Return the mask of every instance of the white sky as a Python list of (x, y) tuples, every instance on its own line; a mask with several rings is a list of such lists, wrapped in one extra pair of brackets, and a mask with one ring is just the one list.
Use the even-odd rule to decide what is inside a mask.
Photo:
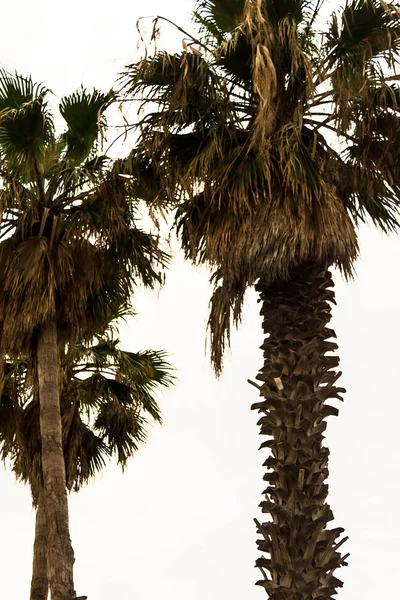
[[(209, 291), (207, 271), (193, 269), (178, 256), (161, 295), (139, 294), (135, 302), (140, 316), (123, 327), (122, 338), (126, 349), (166, 348), (178, 370), (179, 384), (160, 398), (165, 424), (152, 430), (149, 442), (131, 462), (124, 476), (113, 465), (95, 482), (70, 498), (71, 529), (76, 558), (76, 590), (94, 600), (222, 600), (257, 600), (266, 597), (264, 590), (253, 585), (259, 574), (253, 567), (257, 555), (253, 520), (261, 499), (264, 453), (256, 452), (261, 440), (256, 426), (257, 416), (248, 409), (257, 398), (257, 391), (246, 383), (247, 378), (254, 378), (261, 363), (261, 325), (255, 293), (248, 294), (244, 325), (233, 339), (233, 352), (220, 383), (213, 380), (204, 351), (204, 333)], [(351, 536), (344, 549), (351, 552), (349, 567), (337, 574), (346, 581), (337, 598), (344, 600), (385, 598), (397, 589), (400, 531), (398, 512), (400, 501), (398, 432), (400, 419), (399, 396), (399, 285), (400, 244), (397, 238), (389, 239), (365, 227), (360, 233), (362, 257), (357, 264), (358, 279), (349, 285), (337, 279), (337, 302), (333, 323), (339, 337), (343, 386), (348, 390), (338, 418), (330, 419), (326, 444), (330, 447), (330, 502), (339, 525)], [(22, 0), (2, 5), (2, 34), (0, 38), (1, 65), (41, 80), (60, 97), (75, 90), (81, 83), (107, 90), (124, 65), (137, 59), (135, 20), (142, 15), (163, 14), (187, 27), (191, 2), (182, 0), (135, 2), (129, 1), (71, 0), (67, 3)], [(34, 519), (28, 489), (15, 482), (12, 474), (0, 467), (0, 597), (15, 600), (29, 597)], [(168, 43), (179, 48), (182, 35), (169, 28)]]

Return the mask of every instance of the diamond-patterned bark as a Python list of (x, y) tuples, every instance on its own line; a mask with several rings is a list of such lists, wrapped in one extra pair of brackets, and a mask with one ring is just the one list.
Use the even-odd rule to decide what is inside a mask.
[(334, 385), (340, 375), (335, 370), (340, 360), (331, 354), (338, 346), (330, 339), (335, 337), (335, 332), (327, 327), (331, 317), (331, 305), (334, 301), (333, 283), (330, 272), (313, 265), (304, 265), (292, 271), (290, 280), (269, 285), (261, 281), (256, 285), (262, 304), (263, 329), (266, 337), (263, 345), (264, 365), (257, 377), (261, 382), (260, 393), (263, 399), (252, 406), (262, 415), (259, 421), (261, 433), (268, 438), (261, 446), (270, 449), (270, 454), (264, 464), (268, 468), (264, 478), (268, 485), (264, 493), (266, 499), (261, 503), (262, 511), (270, 516), (270, 520), (262, 524), (256, 521), (261, 538), (257, 541), (259, 550), (265, 554), (256, 563), (264, 577), (258, 584), (263, 586), (272, 600), (325, 600), (333, 597), (342, 582), (335, 577), (335, 570), (345, 563), (346, 556), (342, 557), (339, 548), (347, 538), (341, 539), (343, 528), (329, 529), (327, 525), (334, 517), (326, 501), (329, 451), (323, 444), (327, 416), (338, 414), (338, 410), (326, 403), (330, 399), (342, 399), (340, 395), (345, 390)]

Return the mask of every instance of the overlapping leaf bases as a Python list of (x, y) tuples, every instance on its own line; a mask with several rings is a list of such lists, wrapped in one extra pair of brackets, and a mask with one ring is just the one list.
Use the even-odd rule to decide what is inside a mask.
[(272, 450), (264, 465), (268, 470), (263, 479), (269, 484), (264, 493), (265, 499), (260, 506), (272, 519), (262, 524), (257, 522), (258, 531), (263, 537), (257, 541), (259, 549), (271, 557), (260, 557), (256, 562), (264, 577), (258, 584), (263, 586), (273, 600), (289, 600), (313, 598), (331, 598), (341, 584), (334, 571), (345, 563), (348, 554), (342, 557), (338, 550), (348, 537), (339, 539), (344, 530), (337, 527), (330, 530), (327, 526), (334, 516), (327, 502), (328, 488), (327, 484), (329, 451), (323, 444), (327, 416), (338, 414), (338, 409), (326, 403), (330, 400), (342, 399), (341, 395), (345, 390), (334, 385), (341, 373), (335, 371), (340, 359), (331, 355), (338, 347), (331, 339), (336, 333), (327, 327), (330, 318), (330, 303), (334, 302), (333, 283), (330, 273), (314, 265), (292, 272), (290, 283), (266, 285), (260, 281), (257, 286), (262, 304), (261, 312), (265, 337), (263, 347), (264, 365), (257, 377), (261, 382), (260, 393), (262, 398), (251, 407), (262, 415), (259, 422), (261, 435), (270, 438), (261, 445)]

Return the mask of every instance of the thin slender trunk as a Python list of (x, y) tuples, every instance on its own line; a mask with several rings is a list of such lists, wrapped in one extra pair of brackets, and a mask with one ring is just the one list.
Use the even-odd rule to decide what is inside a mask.
[(337, 345), (328, 339), (335, 337), (334, 331), (326, 327), (332, 315), (330, 304), (334, 302), (333, 282), (329, 271), (314, 265), (303, 265), (292, 271), (290, 280), (269, 285), (261, 281), (257, 286), (262, 304), (263, 328), (266, 337), (263, 345), (264, 365), (257, 377), (262, 382), (260, 393), (263, 399), (252, 406), (263, 415), (260, 420), (261, 434), (270, 438), (260, 446), (270, 448), (270, 455), (263, 465), (269, 468), (263, 479), (268, 482), (261, 508), (271, 519), (261, 524), (256, 521), (258, 531), (263, 538), (257, 541), (260, 552), (268, 554), (256, 560), (264, 578), (257, 583), (264, 587), (271, 600), (325, 600), (332, 597), (343, 583), (334, 576), (334, 571), (346, 562), (337, 549), (347, 538), (338, 541), (344, 530), (339, 528), (329, 530), (326, 524), (334, 518), (327, 502), (328, 450), (323, 444), (326, 417), (338, 414), (338, 410), (326, 404), (327, 399), (339, 398), (345, 390), (334, 385), (340, 374), (334, 371), (340, 361), (329, 353), (337, 349)]
[(38, 495), (36, 518), (34, 549), (31, 586), (30, 596), (30, 600), (47, 600), (48, 596), (49, 586), (47, 560), (47, 526), (44, 502), (44, 491), (40, 488)]
[(42, 450), (42, 462), (44, 485), (44, 500), (47, 523), (47, 550), (48, 572), (52, 600), (70, 600), (76, 596), (74, 591), (73, 576), (74, 555), (70, 539), (69, 528), (68, 503), (64, 459), (62, 445), (62, 434), (59, 392), (59, 364), (56, 323), (54, 318), (44, 325), (39, 333), (37, 350), (40, 410), (40, 423)]

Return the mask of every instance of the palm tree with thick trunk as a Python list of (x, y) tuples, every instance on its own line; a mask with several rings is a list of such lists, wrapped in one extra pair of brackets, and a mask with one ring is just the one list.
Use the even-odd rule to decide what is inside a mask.
[[(62, 427), (62, 439), (67, 489), (77, 491), (100, 471), (113, 456), (124, 469), (129, 458), (138, 451), (140, 445), (146, 441), (148, 417), (159, 423), (163, 422), (156, 397), (157, 390), (170, 385), (174, 380), (164, 352), (149, 350), (135, 353), (121, 350), (117, 339), (109, 332), (91, 344), (83, 343), (76, 344), (73, 351), (62, 352), (59, 374)], [(27, 360), (17, 359), (6, 362), (3, 391), (0, 401), (0, 438), (1, 458), (10, 462), (16, 477), (30, 485), (36, 513), (36, 522), (30, 600), (47, 600), (50, 574), (48, 570), (47, 555), (53, 550), (47, 546), (48, 531), (47, 518), (44, 502), (43, 473), (40, 427), (40, 409), (36, 390), (29, 376)]]
[(133, 201), (132, 180), (120, 177), (112, 163), (100, 152), (106, 126), (104, 112), (114, 98), (112, 93), (86, 92), (83, 88), (62, 99), (59, 108), (66, 127), (60, 135), (56, 134), (48, 103), (49, 91), (31, 79), (1, 71), (0, 76), (0, 350), (2, 357), (30, 356), (30, 369), (36, 377), (40, 411), (41, 456), (43, 472), (43, 500), (47, 519), (48, 569), (52, 600), (70, 600), (76, 596), (73, 581), (74, 556), (69, 533), (67, 492), (63, 449), (59, 389), (60, 350), (67, 343), (74, 344), (77, 339), (89, 339), (100, 332), (120, 310), (125, 314), (136, 277), (151, 287), (160, 280), (157, 264), (163, 263), (165, 257), (158, 249), (156, 239), (136, 227), (137, 206)]
[[(147, 166), (162, 182), (157, 202), (177, 205), (177, 227), (186, 256), (195, 263), (206, 263), (212, 268), (214, 285), (209, 322), (212, 361), (218, 375), (222, 370), (223, 353), (229, 341), (231, 323), (239, 324), (245, 290), (254, 285), (259, 295), (265, 340), (263, 344), (264, 362), (255, 384), (262, 398), (251, 407), (260, 412), (260, 433), (268, 438), (261, 445), (269, 450), (264, 479), (267, 485), (261, 507), (267, 518), (263, 524), (256, 520), (261, 556), (256, 562), (263, 576), (258, 583), (273, 600), (300, 600), (331, 598), (342, 584), (335, 571), (347, 562), (341, 551), (343, 528), (329, 528), (333, 515), (327, 502), (328, 450), (323, 443), (327, 417), (339, 413), (328, 401), (341, 398), (343, 390), (335, 384), (338, 378), (335, 335), (329, 324), (334, 298), (332, 268), (337, 267), (350, 278), (358, 251), (355, 225), (368, 220), (388, 232), (396, 227), (399, 203), (400, 89), (396, 83), (400, 40), (400, 12), (396, 3), (379, 0), (347, 0), (345, 6), (331, 15), (322, 33), (321, 11), (328, 3), (323, 0), (197, 0), (194, 15), (198, 36), (182, 31), (184, 50), (176, 54), (147, 49), (145, 59), (127, 67), (122, 81), (127, 95), (141, 101), (139, 154), (147, 157)], [(156, 38), (159, 25), (168, 20), (156, 17), (152, 39)]]

